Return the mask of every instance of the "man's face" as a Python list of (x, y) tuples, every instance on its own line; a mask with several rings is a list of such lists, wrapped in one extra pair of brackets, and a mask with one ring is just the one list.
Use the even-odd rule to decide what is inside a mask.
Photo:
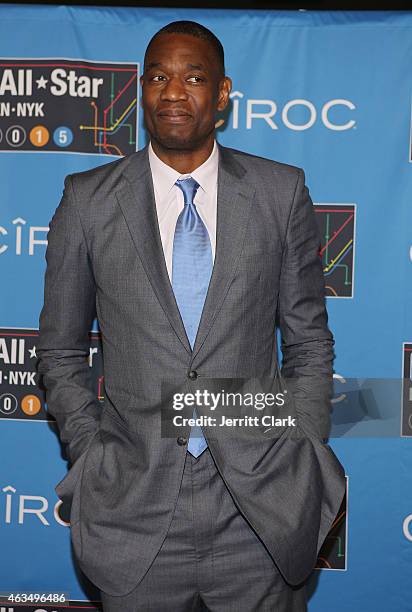
[(214, 131), (216, 112), (222, 110), (227, 106), (231, 85), (230, 79), (222, 75), (217, 56), (214, 49), (209, 42), (190, 35), (189, 34), (161, 34), (151, 45), (146, 57), (144, 74), (141, 78), (142, 92), (142, 103), (146, 127), (152, 139), (165, 149), (194, 151), (204, 145)]

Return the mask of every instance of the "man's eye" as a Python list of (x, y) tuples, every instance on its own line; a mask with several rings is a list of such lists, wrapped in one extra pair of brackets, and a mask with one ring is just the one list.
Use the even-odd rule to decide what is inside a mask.
[(166, 78), (162, 75), (156, 75), (152, 77), (151, 78), (150, 80), (157, 82), (162, 80)]
[(192, 76), (187, 79), (187, 80), (191, 82), (196, 82), (194, 83), (202, 82), (204, 79), (202, 77), (198, 76)]

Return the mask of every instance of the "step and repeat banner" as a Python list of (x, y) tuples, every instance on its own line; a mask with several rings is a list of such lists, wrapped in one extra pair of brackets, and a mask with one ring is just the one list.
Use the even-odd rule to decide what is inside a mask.
[[(230, 110), (218, 119), (218, 140), (224, 145), (304, 168), (317, 215), (326, 285), (329, 322), (336, 341), (334, 416), (330, 444), (347, 471), (347, 493), (309, 581), (310, 612), (396, 612), (412, 610), (412, 332), (410, 318), (412, 302), (412, 186), (411, 107), (412, 13), (290, 12), (18, 6), (0, 6), (0, 559), (0, 612), (24, 610), (50, 611), (71, 605), (73, 609), (99, 607), (99, 594), (76, 565), (71, 545), (67, 512), (53, 489), (67, 471), (67, 461), (35, 374), (38, 319), (42, 305), (48, 225), (62, 195), (64, 176), (116, 160), (147, 145), (139, 99), (139, 80), (145, 48), (153, 33), (172, 20), (192, 19), (208, 27), (223, 41), (227, 73), (233, 80)], [(97, 321), (90, 333), (90, 362), (96, 396), (104, 404), (104, 374)]]

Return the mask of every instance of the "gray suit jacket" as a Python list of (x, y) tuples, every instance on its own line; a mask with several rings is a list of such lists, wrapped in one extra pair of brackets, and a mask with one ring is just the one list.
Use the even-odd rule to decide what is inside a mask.
[[(159, 232), (147, 148), (90, 171), (67, 176), (63, 197), (51, 221), (48, 239), (44, 303), (40, 318), (38, 373), (46, 386), (48, 411), (56, 418), (62, 442), (67, 443), (72, 464), (65, 478), (56, 487), (57, 495), (70, 503), (71, 538), (80, 567), (99, 588), (113, 595), (125, 595), (137, 585), (162, 544), (171, 521), (178, 494), (187, 448), (174, 437), (162, 437), (159, 416), (163, 381), (170, 381), (183, 390), (192, 390), (208, 378), (276, 377), (277, 359), (275, 326), (281, 329), (283, 361), (282, 372), (286, 380), (294, 380), (293, 393), (301, 436), (293, 437), (288, 426), (277, 437), (213, 434), (204, 430), (219, 470), (237, 505), (263, 541), (287, 581), (297, 585), (309, 575), (342, 501), (345, 485), (344, 470), (325, 440), (329, 428), (334, 340), (327, 323), (319, 239), (313, 208), (301, 169), (219, 146), (217, 244), (214, 268), (193, 352), (189, 344), (168, 276)], [(97, 314), (102, 336), (105, 387), (103, 411), (91, 389), (88, 333)], [(198, 379), (189, 379), (189, 371), (197, 371)], [(190, 427), (180, 433), (189, 436)]]

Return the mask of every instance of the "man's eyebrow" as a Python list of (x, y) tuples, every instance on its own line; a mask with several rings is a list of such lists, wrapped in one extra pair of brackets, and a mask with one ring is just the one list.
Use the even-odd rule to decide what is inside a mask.
[(200, 70), (205, 71), (205, 69), (204, 65), (200, 63), (201, 64), (194, 64), (188, 63), (187, 65), (189, 69)]
[(150, 63), (149, 63), (144, 66), (144, 70), (150, 70), (148, 69), (159, 67), (163, 65), (159, 62), (152, 62)]

